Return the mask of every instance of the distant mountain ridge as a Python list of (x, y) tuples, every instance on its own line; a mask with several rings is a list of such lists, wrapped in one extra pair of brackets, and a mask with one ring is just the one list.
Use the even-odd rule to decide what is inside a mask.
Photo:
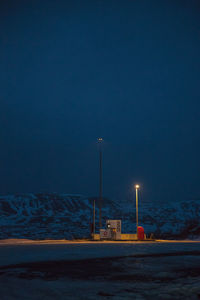
[[(0, 196), (0, 239), (9, 238), (19, 238), (42, 239), (52, 238), (55, 239), (72, 239), (90, 236), (90, 224), (92, 221), (93, 201), (95, 197), (88, 198), (78, 194), (74, 195), (61, 193), (36, 193), (34, 194), (21, 194)], [(200, 236), (200, 200), (191, 200), (193, 201), (175, 202), (169, 205), (153, 206), (153, 204), (139, 203), (139, 225), (144, 226), (146, 234), (154, 233), (156, 237), (163, 238), (183, 238)], [(104, 225), (106, 219), (122, 219), (122, 232), (135, 232), (135, 203), (130, 201), (119, 204), (107, 199), (103, 199), (102, 217)], [(96, 228), (98, 231), (98, 201), (96, 201)]]
[[(160, 205), (152, 203), (139, 203), (139, 225), (144, 226), (146, 232), (150, 234), (150, 233), (154, 233), (156, 237), (165, 238), (191, 238), (200, 237), (200, 200), (191, 200), (189, 201), (182, 201), (172, 202), (168, 204), (160, 204)], [(125, 206), (123, 216), (127, 231), (130, 231), (132, 226), (130, 225), (135, 223), (135, 212), (134, 203), (129, 202)], [(132, 215), (130, 218), (130, 212), (132, 208)]]
[[(68, 239), (84, 237), (89, 237), (90, 233), (90, 224), (92, 221), (92, 212), (93, 198), (88, 198), (81, 195), (77, 195), (54, 193), (39, 193), (35, 194), (21, 194), (0, 196), (0, 238), (10, 238), (8, 237), (40, 239), (49, 238), (58, 238), (56, 239), (64, 238)], [(102, 210), (104, 216), (112, 216), (112, 211), (116, 211), (116, 208), (110, 200), (107, 200), (107, 206)]]

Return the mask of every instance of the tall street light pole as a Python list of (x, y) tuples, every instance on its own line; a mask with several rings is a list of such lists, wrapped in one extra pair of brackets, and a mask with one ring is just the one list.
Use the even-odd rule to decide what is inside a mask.
[(138, 185), (139, 184), (135, 185), (136, 193), (136, 232), (138, 236), (138, 189), (141, 187)]
[(93, 237), (94, 239), (95, 231), (95, 198), (93, 201)]
[(103, 140), (102, 138), (98, 138), (99, 148), (99, 230), (101, 229), (102, 225), (102, 144)]

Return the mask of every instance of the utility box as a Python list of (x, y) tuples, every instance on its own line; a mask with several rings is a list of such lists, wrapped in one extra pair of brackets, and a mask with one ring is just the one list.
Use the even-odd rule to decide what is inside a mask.
[(144, 228), (142, 226), (138, 226), (137, 235), (138, 240), (144, 240), (145, 239)]
[(111, 237), (110, 231), (109, 231), (106, 229), (100, 229), (100, 238), (101, 240), (104, 239), (108, 240), (109, 239), (110, 241)]
[(121, 240), (121, 220), (106, 220), (106, 229), (100, 229), (100, 239), (111, 240)]
[(106, 220), (106, 230), (108, 233), (109, 238), (112, 240), (121, 240), (121, 220)]

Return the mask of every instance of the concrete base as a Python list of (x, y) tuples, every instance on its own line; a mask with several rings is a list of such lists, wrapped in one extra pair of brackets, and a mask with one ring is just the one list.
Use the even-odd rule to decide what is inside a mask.
[(137, 234), (121, 234), (121, 240), (137, 240)]
[(97, 241), (101, 240), (100, 239), (100, 234), (95, 234), (97, 233), (93, 234), (92, 235), (92, 240)]
[[(119, 240), (125, 241), (129, 241), (134, 240), (132, 241), (136, 240), (134, 241), (138, 240), (137, 238), (137, 234), (121, 234), (121, 239)], [(92, 234), (92, 240), (97, 241), (101, 240), (100, 239), (100, 234)], [(146, 234), (145, 236), (145, 241), (146, 239)], [(108, 240), (110, 239), (105, 239)]]

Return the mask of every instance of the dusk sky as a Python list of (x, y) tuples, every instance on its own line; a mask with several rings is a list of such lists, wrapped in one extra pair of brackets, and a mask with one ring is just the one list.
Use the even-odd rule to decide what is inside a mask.
[(98, 195), (98, 149), (96, 141), (98, 137), (104, 138), (103, 157), (103, 196), (122, 201), (135, 192), (130, 188), (137, 182), (142, 185), (142, 195), (144, 200), (149, 202), (200, 199), (200, 0), (177, 1), (125, 0), (102, 1), (98, 0), (85, 1), (71, 0), (62, 1), (48, 0), (36, 1), (2, 0), (0, 6), (0, 172), (0, 193), (51, 192), (75, 193), (91, 196)]

